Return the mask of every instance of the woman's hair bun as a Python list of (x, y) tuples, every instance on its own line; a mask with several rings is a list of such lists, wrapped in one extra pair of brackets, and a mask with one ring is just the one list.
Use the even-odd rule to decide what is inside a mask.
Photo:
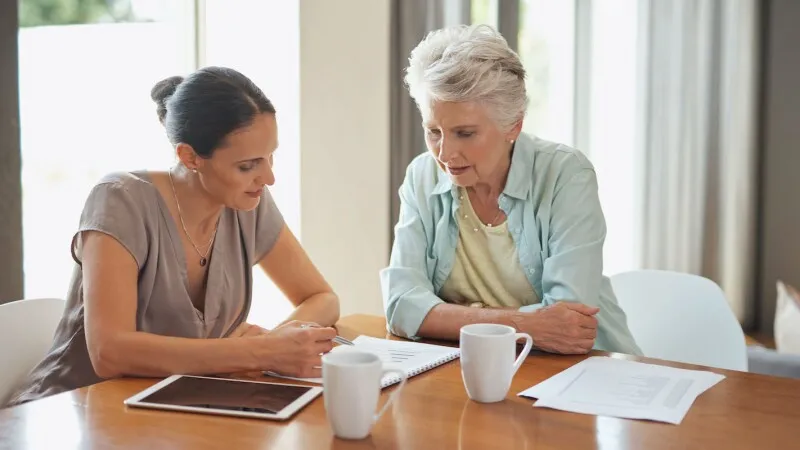
[(178, 87), (183, 81), (183, 77), (179, 76), (173, 76), (158, 82), (151, 90), (151, 98), (157, 105), (157, 114), (160, 121), (163, 125), (165, 120), (167, 111), (167, 101), (175, 92)]

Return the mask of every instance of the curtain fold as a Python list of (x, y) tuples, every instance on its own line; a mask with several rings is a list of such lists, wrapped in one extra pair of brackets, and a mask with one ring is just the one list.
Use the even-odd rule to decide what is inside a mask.
[(755, 234), (757, 157), (756, 143), (757, 110), (758, 2), (754, 0), (649, 0), (644, 31), (646, 69), (642, 182), (643, 193), (642, 262), (643, 267), (695, 273), (712, 279), (722, 287), (736, 316), (746, 328), (752, 325), (754, 313)]
[(18, 59), (18, 5), (16, 1), (0, 1), (0, 249), (4, 257), (0, 260), (0, 303), (21, 299), (24, 293), (23, 254), (22, 236), (23, 232), (22, 221), (21, 154), (19, 102)]

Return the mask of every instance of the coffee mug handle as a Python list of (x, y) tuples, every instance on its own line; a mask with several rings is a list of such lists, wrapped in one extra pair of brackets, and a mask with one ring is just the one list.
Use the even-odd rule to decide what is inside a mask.
[(515, 362), (512, 369), (512, 375), (514, 375), (530, 352), (533, 344), (532, 338), (529, 334), (525, 333), (515, 333), (515, 342), (522, 338), (526, 339), (525, 345)]
[(405, 372), (399, 369), (392, 368), (383, 369), (384, 371), (381, 378), (385, 377), (388, 374), (396, 374), (401, 380), (399, 384), (395, 390), (390, 394), (387, 401), (377, 414), (373, 417), (373, 423), (377, 422), (380, 418), (385, 412), (388, 408), (395, 400), (398, 395), (405, 385), (407, 378)]

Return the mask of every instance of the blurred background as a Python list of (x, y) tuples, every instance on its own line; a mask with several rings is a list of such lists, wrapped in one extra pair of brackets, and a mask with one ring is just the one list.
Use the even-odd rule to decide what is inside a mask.
[[(18, 0), (0, 1), (0, 251), (0, 302), (33, 297), (64, 297), (73, 266), (69, 246), (87, 193), (103, 174), (116, 170), (167, 169), (175, 160), (148, 95), (151, 87), (161, 79), (209, 65), (231, 66), (253, 79), (277, 106), (281, 145), (276, 158), (278, 182), (272, 191), (289, 225), (342, 298), (343, 313), (383, 313), (377, 272), (387, 264), (398, 203), (396, 192), (408, 161), (424, 149), (419, 116), (401, 82), (409, 52), (429, 30), (456, 23), (485, 23), (497, 27), (519, 53), (527, 69), (530, 103), (524, 129), (543, 138), (574, 146), (588, 155), (597, 170), (608, 231), (603, 269), (607, 275), (646, 267), (700, 274), (718, 282), (745, 331), (768, 340), (772, 332), (777, 279), (800, 285), (800, 57), (795, 44), (800, 41), (800, 2), (790, 0)], [(268, 327), (288, 314), (289, 304), (267, 278), (258, 275), (250, 320)]]

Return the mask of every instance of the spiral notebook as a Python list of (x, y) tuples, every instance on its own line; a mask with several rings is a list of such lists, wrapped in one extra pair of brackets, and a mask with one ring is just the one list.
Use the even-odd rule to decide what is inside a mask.
[[(362, 335), (353, 340), (354, 346), (338, 346), (333, 351), (346, 351), (351, 348), (368, 351), (377, 354), (385, 364), (403, 370), (409, 378), (437, 367), (460, 357), (460, 349), (451, 347), (407, 341), (399, 341), (376, 338)], [(277, 377), (322, 384), (322, 378), (296, 378), (283, 376), (272, 372), (266, 372), (267, 375)], [(381, 381), (381, 387), (385, 388), (399, 382), (400, 378), (396, 375), (388, 374)]]

